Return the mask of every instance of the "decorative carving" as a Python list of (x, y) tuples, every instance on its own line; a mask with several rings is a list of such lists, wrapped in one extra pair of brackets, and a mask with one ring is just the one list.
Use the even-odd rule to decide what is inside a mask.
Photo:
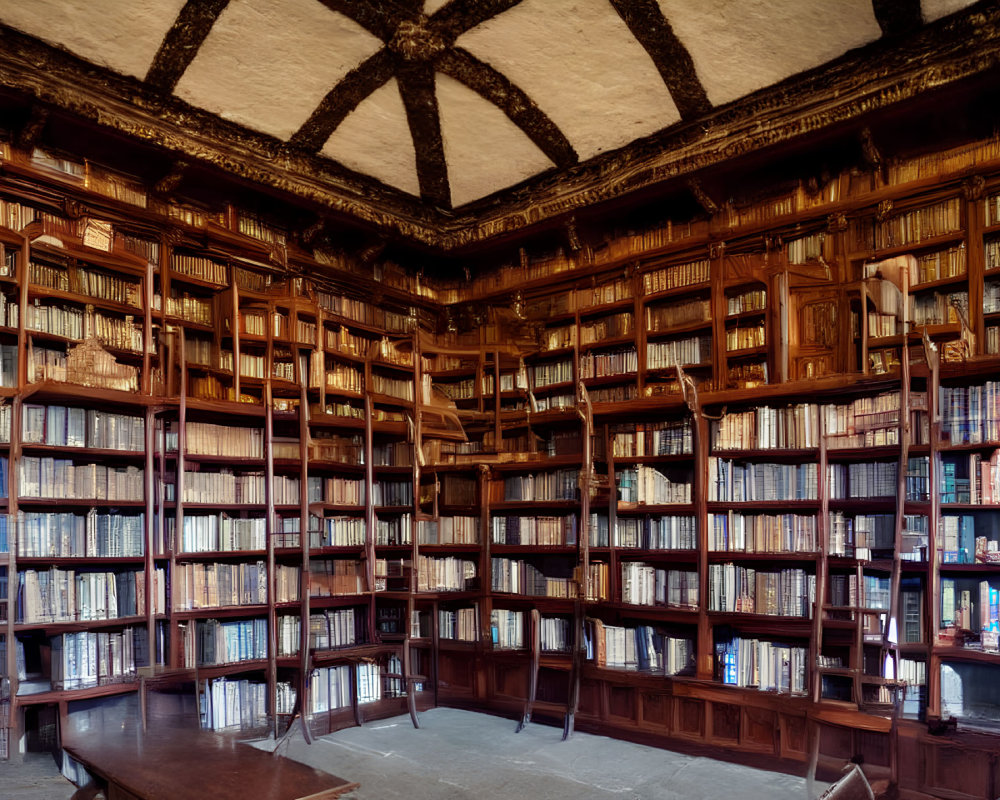
[(406, 61), (430, 61), (442, 52), (449, 44), (444, 37), (436, 30), (427, 26), (427, 17), (422, 14), (416, 19), (403, 19), (399, 24), (393, 36), (387, 44), (388, 48)]
[(87, 209), (79, 202), (69, 197), (62, 197), (62, 207), (64, 215), (70, 219), (77, 220), (87, 216)]
[(887, 199), (880, 202), (879, 203), (876, 210), (876, 219), (880, 222), (885, 221), (890, 215), (894, 207), (892, 199)]
[(566, 231), (568, 246), (572, 252), (577, 252), (581, 250), (582, 246), (577, 229), (575, 216), (570, 216), (566, 222)]
[(189, 165), (187, 161), (176, 161), (169, 172), (157, 181), (152, 190), (157, 194), (165, 196), (171, 195), (179, 186)]
[(846, 231), (848, 226), (847, 216), (842, 212), (840, 213), (830, 214), (827, 218), (827, 232), (832, 234)]
[(49, 110), (37, 104), (33, 104), (31, 108), (28, 119), (18, 133), (15, 142), (18, 147), (28, 150), (32, 149), (38, 140), (48, 120), (49, 114)]
[(687, 185), (698, 202), (709, 216), (715, 216), (719, 210), (718, 206), (708, 195), (703, 188), (700, 181), (697, 177), (692, 177), (687, 180)]
[(358, 257), (361, 263), (366, 264), (371, 264), (380, 256), (385, 249), (387, 242), (381, 239), (372, 242), (358, 252)]
[(986, 192), (986, 182), (984, 176), (976, 174), (964, 181), (962, 186), (963, 194), (966, 200), (972, 202), (977, 202), (983, 199)]
[[(0, 89), (33, 98), (44, 105), (120, 135), (169, 152), (237, 180), (260, 185), (289, 200), (328, 210), (366, 226), (446, 252), (514, 232), (528, 225), (701, 172), (710, 167), (808, 137), (837, 124), (843, 126), (916, 97), (932, 87), (945, 91), (964, 80), (987, 74), (996, 65), (992, 55), (1000, 43), (1000, 7), (978, 4), (914, 33), (906, 42), (844, 56), (833, 70), (814, 70), (710, 111), (694, 125), (678, 125), (629, 146), (599, 155), (569, 172), (557, 171), (447, 215), (395, 190), (345, 170), (328, 159), (302, 152), (269, 136), (250, 131), (102, 67), (81, 63), (77, 58), (9, 28), (1, 30)], [(343, 2), (343, 7), (362, 8), (370, 4)]]
[(864, 127), (860, 135), (862, 153), (867, 164), (874, 169), (881, 170), (883, 159), (874, 141), (870, 128)]

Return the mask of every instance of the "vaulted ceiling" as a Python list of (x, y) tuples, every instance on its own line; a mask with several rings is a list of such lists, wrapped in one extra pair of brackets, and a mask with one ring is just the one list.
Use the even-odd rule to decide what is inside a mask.
[[(168, 108), (176, 124), (197, 129), (214, 120), (213, 135), (245, 149), (248, 154), (274, 159), (273, 141), (287, 159), (328, 165), (332, 188), (360, 196), (386, 186), (406, 204), (448, 214), (513, 187), (567, 173), (638, 141), (702, 120), (768, 87), (844, 58), (851, 51), (881, 40), (894, 41), (971, 4), (965, 0), (183, 0), (0, 0), (0, 17), (10, 43), (14, 31), (47, 43), (55, 54), (65, 51), (119, 103), (132, 104), (152, 117)], [(21, 90), (32, 80), (0, 77)]]

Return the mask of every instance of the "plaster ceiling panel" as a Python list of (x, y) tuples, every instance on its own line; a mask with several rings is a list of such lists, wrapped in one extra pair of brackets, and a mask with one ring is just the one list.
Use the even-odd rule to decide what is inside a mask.
[(233, 0), (222, 13), (193, 61), (177, 84), (176, 93), (181, 98), (230, 120), (283, 139), (289, 138), (310, 115), (330, 89), (348, 72), (379, 49), (381, 42), (348, 18), (327, 8), (317, 0)]
[(61, 47), (95, 64), (106, 66), (118, 72), (140, 78), (144, 77), (164, 38), (184, 4), (184, 0), (104, 0), (98, 4), (90, 0), (0, 0), (0, 19), (3, 23)]
[(921, 6), (923, 21), (926, 23), (955, 12), (973, 4), (974, 0), (922, 0)]
[(652, 61), (607, 0), (526, 0), (457, 38), (456, 43), (489, 64), (526, 92), (562, 131), (582, 160), (662, 129), (680, 120), (678, 110)]
[(445, 157), (447, 164), (453, 206), (460, 206), (516, 183), (554, 166), (547, 156), (498, 108), (459, 82), (439, 72), (436, 76), (437, 95)]
[(874, 16), (871, 0), (840, 0), (836, 2), (806, 2), (802, 0), (699, 0), (698, 4), (686, 0), (658, 0), (662, 13), (691, 54), (698, 75), (712, 104), (721, 105), (795, 74), (831, 61), (850, 49), (872, 42), (881, 36), (881, 30)]
[(420, 196), (413, 144), (404, 106), (395, 79), (390, 79), (387, 83), (371, 94), (348, 115), (327, 141), (321, 153), (356, 171), (367, 174), (414, 196)]

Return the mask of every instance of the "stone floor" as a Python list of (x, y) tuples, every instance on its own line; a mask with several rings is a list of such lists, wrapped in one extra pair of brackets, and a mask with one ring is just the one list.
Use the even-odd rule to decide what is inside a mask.
[[(421, 729), (415, 730), (406, 716), (351, 727), (307, 743), (298, 734), (280, 744), (283, 755), (361, 784), (344, 800), (494, 800), (519, 797), (570, 800), (692, 800), (738, 797), (742, 800), (812, 800), (828, 787), (819, 783), (808, 793), (805, 779), (577, 732), (564, 743), (559, 728), (533, 724), (517, 735), (511, 719), (440, 707), (420, 713)], [(76, 788), (62, 776), (52, 756), (31, 753), (21, 761), (0, 762), (0, 800), (70, 800)], [(274, 749), (273, 740), (255, 743), (264, 750)]]
[[(413, 729), (408, 717), (398, 717), (338, 731), (307, 745), (299, 734), (280, 745), (284, 755), (359, 783), (361, 788), (345, 796), (351, 800), (454, 800), (528, 797), (563, 800), (687, 800), (738, 797), (742, 800), (812, 800), (828, 786), (817, 784), (810, 795), (804, 779), (695, 756), (683, 755), (599, 736), (577, 733), (563, 743), (560, 728), (533, 724), (517, 735), (514, 721), (494, 716), (438, 707), (419, 714), (420, 730)], [(273, 748), (274, 742), (260, 742), (258, 747)]]
[(0, 761), (0, 800), (70, 800), (77, 788), (63, 777), (53, 755), (39, 753), (25, 755), (22, 760)]

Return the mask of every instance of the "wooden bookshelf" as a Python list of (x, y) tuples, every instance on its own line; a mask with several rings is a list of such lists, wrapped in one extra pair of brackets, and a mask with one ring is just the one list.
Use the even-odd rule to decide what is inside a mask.
[[(1000, 587), (1000, 385), (1000, 163), (994, 139), (895, 162), (883, 174), (860, 166), (833, 177), (817, 194), (799, 186), (644, 230), (596, 231), (589, 244), (499, 252), (460, 287), (396, 264), (303, 245), (295, 231), (248, 212), (164, 202), (89, 165), (83, 173), (9, 147), (10, 172), (0, 176), (0, 504), (7, 540), (0, 553), (2, 629), (1, 745), (16, 752), (34, 708), (54, 706), (65, 720), (71, 702), (140, 690), (140, 679), (191, 684), (212, 710), (239, 684), (254, 698), (245, 718), (206, 713), (206, 727), (284, 730), (298, 714), (313, 734), (435, 704), (485, 709), (682, 748), (708, 747), (802, 771), (817, 740), (821, 764), (863, 755), (869, 775), (895, 778), (904, 796), (924, 797), (969, 765), (963, 797), (985, 796), (997, 776), (977, 763), (996, 748), (1000, 709), (988, 691), (1000, 669), (995, 596)], [(41, 587), (79, 581), (89, 603), (63, 607)], [(931, 737), (941, 725), (954, 715), (957, 733)], [(63, 216), (54, 196), (73, 202), (79, 213)], [(921, 769), (900, 771), (905, 756)]]

